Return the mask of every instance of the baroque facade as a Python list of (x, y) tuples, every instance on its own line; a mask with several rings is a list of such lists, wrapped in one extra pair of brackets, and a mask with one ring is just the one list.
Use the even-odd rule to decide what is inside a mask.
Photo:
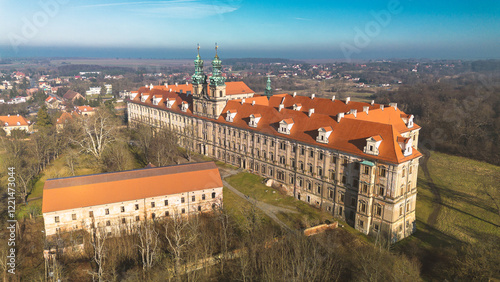
[(413, 120), (413, 115), (406, 114), (393, 103), (386, 105), (345, 100), (318, 98), (313, 94), (309, 97), (285, 94), (272, 95), (269, 77), (265, 95), (257, 95), (242, 82), (226, 82), (222, 74), (222, 65), (217, 53), (212, 63), (212, 74), (208, 82), (203, 70), (203, 61), (198, 54), (195, 60), (195, 72), (192, 77), (192, 83), (185, 85), (162, 85), (141, 87), (134, 98), (128, 101), (128, 116), (130, 124), (144, 124), (160, 128), (167, 127), (180, 136), (181, 146), (192, 142), (197, 152), (239, 167), (269, 179), (286, 190), (288, 194), (341, 218), (361, 232), (372, 235), (382, 235), (394, 242), (412, 234), (415, 230), (416, 185), (419, 159), (422, 155), (418, 150), (418, 136), (420, 128)]

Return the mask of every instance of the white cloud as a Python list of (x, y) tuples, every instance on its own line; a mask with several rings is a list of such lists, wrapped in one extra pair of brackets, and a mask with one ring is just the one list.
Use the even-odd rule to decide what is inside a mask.
[(150, 1), (130, 2), (108, 3), (78, 6), (75, 8), (96, 8), (113, 7), (113, 6), (126, 8), (130, 12), (145, 16), (150, 16), (170, 18), (201, 18), (228, 13), (235, 11), (241, 6), (241, 0), (209, 1), (204, 2), (195, 0), (173, 0), (171, 1)]

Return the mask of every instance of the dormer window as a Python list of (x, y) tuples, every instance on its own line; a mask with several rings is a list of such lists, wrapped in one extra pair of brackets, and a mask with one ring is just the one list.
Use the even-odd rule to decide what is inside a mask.
[(18, 121), (17, 124), (19, 126), (22, 124)]
[(293, 110), (298, 111), (300, 111), (302, 107), (303, 106), (299, 103), (293, 105)]
[(145, 102), (149, 96), (150, 95), (141, 94), (141, 102)]
[(166, 103), (165, 101), (167, 107), (170, 108), (172, 107), (175, 101), (176, 100), (170, 100), (168, 97), (166, 101)]
[(407, 128), (412, 128), (414, 124), (413, 122), (414, 116), (412, 115), (401, 114), (401, 118), (405, 124), (406, 124)]
[(409, 156), (412, 154), (412, 138), (398, 137), (397, 140), (398, 144), (403, 152), (404, 157)]
[(280, 133), (289, 135), (290, 133), (290, 131), (293, 126), (294, 122), (292, 118), (287, 118), (289, 119), (283, 119), (283, 120), (279, 122), (279, 126), (278, 131)]
[(152, 100), (153, 104), (154, 105), (158, 105), (162, 98), (160, 97), (153, 97), (153, 102)]
[(260, 114), (251, 114), (250, 117), (249, 126), (252, 127), (257, 127), (259, 120), (260, 122), (261, 116)]
[(364, 148), (364, 153), (374, 155), (378, 155), (379, 153), (379, 147), (381, 143), (383, 140), (381, 136), (379, 135), (375, 135), (377, 136), (373, 136), (366, 139), (367, 144), (366, 145)]
[(9, 126), (8, 122), (5, 122), (5, 126)]
[(181, 105), (181, 110), (184, 112), (186, 112), (188, 108), (188, 103), (184, 101), (183, 101)]
[(236, 117), (237, 111), (235, 110), (228, 110), (227, 112), (226, 121), (231, 122), (235, 121), (234, 120), (235, 115)]
[(329, 137), (333, 130), (332, 127), (328, 126), (329, 127), (323, 127), (318, 129), (318, 135), (316, 139), (317, 142), (323, 143), (327, 144), (329, 141)]

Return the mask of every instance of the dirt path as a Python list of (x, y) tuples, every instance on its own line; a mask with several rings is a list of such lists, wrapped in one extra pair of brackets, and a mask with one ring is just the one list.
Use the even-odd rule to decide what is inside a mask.
[(238, 190), (232, 186), (226, 181), (224, 179), (228, 177), (236, 174), (242, 171), (240, 170), (233, 170), (229, 171), (225, 171), (224, 175), (222, 176), (223, 180), (223, 185), (240, 197), (254, 205), (268, 216), (273, 220), (279, 225), (289, 231), (293, 230), (289, 227), (276, 216), (277, 213), (282, 212), (293, 213), (297, 213), (297, 211), (292, 210), (285, 208), (272, 205), (265, 203), (249, 197)]
[(421, 165), (425, 176), (428, 181), (429, 186), (434, 196), (433, 204), (433, 210), (429, 216), (427, 222), (430, 226), (434, 227), (437, 221), (437, 219), (442, 207), (442, 201), (441, 196), (439, 190), (436, 185), (435, 185), (429, 172), (427, 164), (430, 157), (430, 151), (426, 151), (422, 160), (423, 160)]

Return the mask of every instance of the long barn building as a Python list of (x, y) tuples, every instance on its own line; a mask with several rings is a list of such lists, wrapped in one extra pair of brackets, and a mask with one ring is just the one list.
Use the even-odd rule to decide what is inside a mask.
[(271, 95), (270, 79), (264, 95), (256, 95), (244, 82), (224, 82), (221, 62), (217, 54), (212, 62), (212, 74), (209, 80), (203, 70), (203, 62), (198, 53), (191, 84), (146, 86), (138, 89), (134, 98), (128, 101), (128, 117), (131, 125), (140, 123), (160, 128), (168, 128), (179, 134), (181, 146), (193, 146), (197, 152), (242, 168), (270, 179), (277, 185), (281, 185), (288, 194), (341, 218), (361, 232), (373, 235), (381, 234), (394, 242), (410, 235), (415, 231), (415, 216), (418, 161), (422, 154), (417, 150), (420, 127), (413, 122), (414, 116), (401, 111), (396, 104), (385, 105), (344, 100), (319, 98), (313, 94), (309, 97), (285, 94)]

